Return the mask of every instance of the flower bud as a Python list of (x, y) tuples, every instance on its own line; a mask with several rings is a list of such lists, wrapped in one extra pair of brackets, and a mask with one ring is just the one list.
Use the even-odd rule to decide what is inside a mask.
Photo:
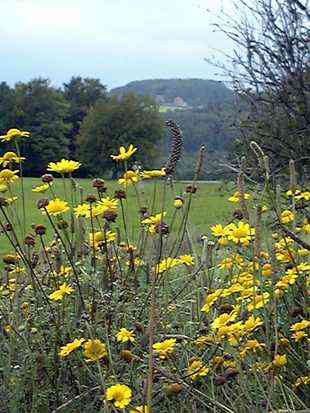
[(46, 232), (46, 227), (43, 225), (39, 224), (35, 226), (35, 233), (40, 236), (44, 235)]
[(47, 198), (43, 198), (43, 199), (38, 200), (37, 204), (37, 208), (40, 209), (47, 207), (49, 203), (49, 200)]

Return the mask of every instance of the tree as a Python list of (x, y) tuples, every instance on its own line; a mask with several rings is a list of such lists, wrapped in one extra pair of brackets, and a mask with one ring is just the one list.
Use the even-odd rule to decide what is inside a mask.
[(77, 142), (79, 159), (81, 160), (89, 175), (98, 175), (109, 171), (114, 170), (114, 175), (118, 165), (110, 158), (110, 154), (116, 154), (121, 145), (125, 145), (132, 144), (138, 147), (139, 151), (135, 154), (135, 159), (143, 163), (145, 168), (151, 168), (160, 151), (160, 147), (164, 134), (164, 123), (157, 106), (151, 98), (147, 97), (140, 97), (130, 93), (121, 98), (111, 97), (105, 101), (100, 100), (90, 109), (81, 126)]
[(21, 129), (31, 132), (31, 138), (22, 141), (22, 153), (26, 155), (26, 160), (24, 164), (24, 172), (29, 175), (35, 176), (40, 174), (46, 170), (46, 165), (51, 161), (55, 161), (68, 155), (68, 141), (65, 136), (68, 128), (64, 121), (68, 113), (68, 105), (63, 96), (61, 91), (51, 86), (49, 80), (38, 78), (26, 83), (17, 83), (15, 87), (15, 119), (14, 126)]
[(76, 147), (76, 139), (82, 122), (88, 111), (99, 99), (106, 100), (107, 96), (107, 91), (106, 86), (103, 85), (99, 79), (75, 77), (72, 77), (69, 83), (64, 83), (64, 94), (65, 98), (69, 103), (69, 115), (66, 120), (72, 125), (67, 135), (70, 142), (69, 146), (70, 154), (74, 156)]
[[(240, 19), (229, 20), (229, 29), (222, 24), (221, 28), (235, 44), (234, 55), (231, 59), (234, 69), (229, 72), (231, 76), (235, 90), (240, 97), (245, 110), (241, 111), (239, 126), (240, 138), (237, 142), (237, 154), (246, 155), (247, 164), (252, 167), (257, 165), (257, 160), (249, 148), (251, 140), (256, 141), (261, 147), (270, 160), (271, 173), (275, 176), (283, 172), (287, 166), (290, 159), (294, 159), (300, 175), (304, 176), (310, 164), (310, 74), (309, 63), (310, 49), (309, 14), (306, 2), (295, 0), (258, 0), (252, 1), (240, 0), (237, 7), (237, 11), (240, 15)], [(257, 172), (257, 168), (252, 168), (253, 173)]]
[(8, 86), (6, 82), (1, 82), (0, 85), (0, 135), (4, 134), (10, 128), (14, 127), (14, 107), (15, 103), (14, 99), (15, 97), (14, 90)]

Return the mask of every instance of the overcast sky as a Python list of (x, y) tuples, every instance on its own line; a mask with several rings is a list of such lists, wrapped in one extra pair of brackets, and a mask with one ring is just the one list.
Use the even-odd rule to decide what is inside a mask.
[(50, 78), (54, 84), (60, 85), (69, 80), (72, 75), (89, 76), (99, 78), (109, 87), (122, 85), (130, 81), (151, 78), (191, 77), (214, 78), (215, 69), (209, 66), (203, 59), (214, 54), (216, 50), (228, 50), (230, 45), (223, 35), (215, 31), (211, 23), (214, 22), (214, 14), (207, 13), (207, 8), (213, 12), (220, 12), (220, 7), (229, 5), (229, 0), (75, 0), (0, 0), (0, 80), (13, 84), (18, 80), (25, 81), (38, 76)]

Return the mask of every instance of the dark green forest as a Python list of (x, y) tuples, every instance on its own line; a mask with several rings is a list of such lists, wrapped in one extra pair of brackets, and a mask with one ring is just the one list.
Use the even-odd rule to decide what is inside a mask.
[[(43, 172), (47, 163), (63, 158), (79, 159), (83, 166), (80, 171), (80, 176), (118, 176), (117, 164), (106, 155), (118, 152), (119, 146), (132, 143), (140, 149), (133, 158), (146, 168), (159, 167), (163, 165), (168, 154), (171, 139), (164, 126), (165, 120), (174, 119), (182, 128), (184, 139), (184, 155), (176, 176), (180, 178), (191, 178), (196, 155), (201, 144), (206, 145), (209, 161), (202, 177), (213, 178), (221, 177), (224, 173), (217, 166), (218, 160), (225, 157), (233, 135), (230, 130), (232, 111), (232, 92), (219, 82), (195, 79), (150, 80), (130, 83), (130, 87), (119, 88), (117, 94), (115, 89), (109, 92), (100, 79), (73, 77), (60, 88), (54, 87), (48, 79), (37, 78), (26, 83), (17, 83), (13, 88), (4, 82), (0, 83), (0, 128), (1, 134), (14, 127), (31, 132), (32, 139), (23, 141), (22, 148), (27, 158), (24, 173), (29, 176), (38, 176)], [(162, 93), (162, 100), (169, 102), (178, 97), (189, 103), (185, 108), (169, 106), (163, 112), (157, 98), (157, 92)], [(2, 144), (0, 153), (13, 148)]]

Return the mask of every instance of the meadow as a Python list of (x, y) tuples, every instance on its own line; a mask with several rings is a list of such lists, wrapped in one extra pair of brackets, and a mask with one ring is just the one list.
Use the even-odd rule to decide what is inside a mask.
[(309, 188), (298, 185), (293, 161), (290, 162), (290, 182), (280, 187), (271, 187), (268, 164), (262, 150), (257, 144), (253, 146), (264, 181), (247, 188), (244, 171), (240, 170), (235, 184), (201, 183), (199, 177), (205, 156), (204, 147), (199, 152), (191, 183), (174, 182), (173, 175), (181, 156), (182, 136), (177, 126), (171, 121), (172, 146), (165, 166), (156, 170), (132, 170), (131, 160), (137, 150), (131, 145), (111, 156), (124, 170), (117, 182), (105, 182), (101, 179), (78, 180), (74, 178), (80, 167), (80, 162), (66, 159), (48, 164), (46, 172), (40, 179), (23, 178), (18, 143), (20, 139), (32, 139), (26, 131), (10, 130), (0, 139), (15, 142), (17, 153), (9, 152), (1, 156), (0, 185), (0, 209), (2, 276), (0, 287), (0, 411), (14, 413), (74, 413), (78, 412), (127, 413), (212, 412), (216, 413), (281, 412), (309, 412), (309, 292), (310, 256)]

